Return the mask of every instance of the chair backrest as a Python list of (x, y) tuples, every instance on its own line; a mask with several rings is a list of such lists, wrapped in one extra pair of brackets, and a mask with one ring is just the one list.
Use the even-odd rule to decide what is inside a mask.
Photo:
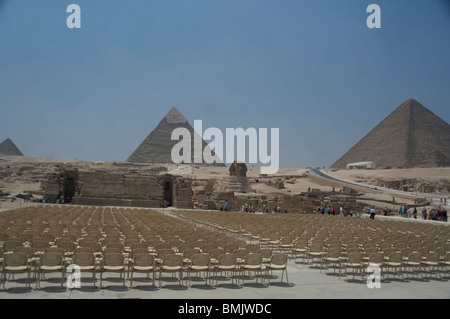
[(74, 255), (74, 263), (80, 266), (95, 266), (95, 257), (93, 253), (91, 252), (78, 252), (76, 251)]
[(217, 258), (223, 254), (225, 253), (225, 252), (223, 248), (215, 248), (217, 249), (213, 249), (210, 253), (210, 257), (213, 258)]
[(362, 254), (359, 252), (353, 252), (348, 255), (347, 259), (349, 263), (361, 263), (362, 261)]
[(186, 249), (183, 253), (183, 257), (189, 259), (191, 259), (193, 255), (198, 254), (200, 253), (200, 249), (196, 248), (192, 249)]
[(294, 248), (303, 249), (307, 247), (308, 245), (308, 240), (305, 239), (297, 241), (294, 245)]
[(25, 253), (26, 254), (28, 258), (32, 258), (34, 256), (35, 252), (36, 251), (32, 248), (31, 247), (19, 246), (14, 249), (14, 253), (15, 252)]
[(138, 253), (134, 255), (134, 265), (137, 266), (143, 266), (141, 267), (148, 266), (153, 266), (154, 264), (155, 258), (154, 256), (147, 253)]
[(273, 250), (270, 248), (262, 248), (257, 252), (260, 253), (262, 256), (262, 258), (270, 258), (272, 256)]
[(312, 252), (321, 252), (323, 249), (323, 243), (321, 242), (316, 242), (311, 245), (310, 250)]
[(58, 247), (62, 248), (67, 251), (73, 251), (75, 248), (75, 243), (69, 240), (59, 240), (57, 244)]
[(120, 253), (108, 252), (110, 253), (105, 253), (103, 259), (103, 264), (109, 266), (123, 266), (124, 264), (124, 258), (122, 254)]
[(327, 252), (326, 256), (330, 258), (338, 258), (341, 254), (341, 249), (337, 247), (333, 248), (329, 248), (327, 251)]
[(136, 242), (131, 245), (131, 250), (134, 251), (140, 249), (138, 250), (144, 249), (148, 250), (148, 245), (145, 243), (140, 243)]
[(238, 247), (237, 243), (229, 243), (224, 246), (225, 253), (226, 252), (227, 252), (231, 253), (237, 249), (238, 249)]
[(438, 252), (431, 251), (426, 254), (426, 260), (432, 262), (439, 262), (440, 258), (440, 256)]
[(143, 254), (150, 255), (149, 251), (147, 250), (149, 249), (135, 249), (131, 251), (131, 255), (134, 260), (134, 258), (135, 256)]
[(44, 250), (45, 253), (59, 253), (63, 255), (64, 255), (65, 252), (63, 248), (57, 247), (49, 247)]
[(408, 261), (411, 262), (420, 263), (422, 260), (422, 254), (419, 252), (413, 252), (408, 255)]
[(199, 253), (201, 254), (196, 254), (192, 255), (191, 262), (192, 260), (192, 265), (197, 266), (209, 266), (210, 264), (210, 255), (206, 253)]
[(75, 253), (88, 253), (93, 254), (94, 252), (92, 248), (88, 247), (79, 247), (75, 249)]
[(244, 259), (247, 254), (248, 254), (248, 250), (246, 249), (237, 249), (232, 252), (233, 253), (235, 254), (237, 258)]
[(160, 250), (165, 250), (172, 249), (172, 248), (171, 244), (167, 243), (159, 242), (161, 243), (156, 244), (156, 245), (155, 249), (159, 251)]
[(395, 252), (391, 252), (388, 256), (389, 260), (389, 262), (399, 263), (402, 263), (402, 253), (397, 251), (393, 251)]
[(96, 242), (84, 242), (82, 247), (91, 249), (94, 252), (100, 252), (102, 251), (102, 247), (100, 243)]
[(260, 265), (262, 262), (262, 254), (260, 253), (254, 253), (252, 254), (247, 254), (245, 258), (245, 264), (248, 265)]
[(63, 254), (55, 252), (46, 252), (40, 256), (40, 264), (46, 266), (59, 266), (63, 265), (64, 260), (63, 258)]
[(118, 249), (122, 251), (124, 250), (124, 247), (122, 243), (118, 242), (108, 242), (106, 246), (107, 248), (111, 248)]
[(28, 265), (28, 259), (27, 254), (19, 252), (13, 252), (4, 255), (4, 262), (5, 266), (10, 267), (24, 266)]
[(376, 253), (371, 253), (369, 256), (369, 263), (374, 263), (378, 264), (383, 262), (384, 260), (384, 254), (380, 252), (374, 252)]
[(236, 265), (236, 261), (237, 259), (235, 254), (231, 253), (228, 253), (218, 256), (218, 264), (224, 266), (234, 266)]
[(45, 249), (50, 247), (50, 245), (48, 241), (40, 239), (37, 239), (32, 241), (31, 246), (32, 247), (35, 249)]
[(174, 254), (174, 251), (171, 249), (158, 249), (157, 252), (157, 256), (162, 259), (166, 255), (170, 255)]
[(259, 249), (261, 249), (261, 245), (259, 244), (247, 244), (246, 248), (248, 249), (249, 253), (254, 253), (258, 252)]
[(203, 252), (208, 252), (208, 253), (217, 248), (217, 244), (213, 243), (208, 243), (204, 245), (202, 249)]
[(103, 255), (110, 254), (122, 254), (122, 250), (117, 248), (105, 248), (103, 251)]
[(165, 254), (163, 258), (163, 266), (176, 267), (182, 267), (182, 257), (181, 255), (171, 254)]
[(9, 239), (3, 243), (3, 248), (4, 252), (13, 252), (16, 247), (20, 247), (23, 246), (23, 241), (19, 239)]
[(272, 265), (283, 266), (287, 266), (288, 260), (288, 255), (286, 254), (275, 254), (270, 257), (270, 264)]
[(246, 240), (239, 240), (235, 243), (238, 245), (238, 249), (242, 249), (246, 248), (247, 244)]

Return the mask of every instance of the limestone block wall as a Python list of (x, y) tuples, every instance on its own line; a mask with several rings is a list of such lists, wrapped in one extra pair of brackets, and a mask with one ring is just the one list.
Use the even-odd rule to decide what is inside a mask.
[(163, 190), (161, 186), (161, 179), (156, 176), (132, 176), (120, 174), (114, 174), (102, 172), (80, 172), (79, 176), (80, 190), (80, 197), (120, 198), (139, 199), (162, 199), (163, 195)]

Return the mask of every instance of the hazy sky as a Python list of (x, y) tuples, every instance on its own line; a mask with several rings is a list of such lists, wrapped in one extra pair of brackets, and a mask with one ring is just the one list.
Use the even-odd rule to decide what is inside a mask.
[[(329, 166), (408, 98), (414, 98), (444, 120), (450, 123), (450, 3), (443, 0), (307, 0), (47, 0), (0, 0), (0, 142), (9, 136), (26, 156), (103, 161), (124, 161), (174, 105), (192, 123), (202, 119), (204, 128), (280, 128), (280, 162), (283, 167)], [(81, 29), (68, 29), (66, 6), (76, 2), (81, 8)], [(381, 8), (381, 29), (368, 29), (366, 6), (376, 2)]]

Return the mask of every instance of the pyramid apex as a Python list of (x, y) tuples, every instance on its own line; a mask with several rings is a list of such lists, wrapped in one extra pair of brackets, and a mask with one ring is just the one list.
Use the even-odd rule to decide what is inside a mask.
[(421, 104), (421, 103), (414, 99), (406, 99), (398, 108), (398, 109), (407, 108), (416, 108), (428, 109)]
[(168, 123), (173, 124), (179, 124), (186, 123), (188, 122), (184, 116), (180, 113), (176, 107), (173, 107), (166, 115), (164, 118)]

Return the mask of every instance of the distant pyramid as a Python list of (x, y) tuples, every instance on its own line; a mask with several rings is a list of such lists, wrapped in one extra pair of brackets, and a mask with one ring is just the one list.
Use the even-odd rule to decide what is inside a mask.
[[(190, 133), (193, 140), (195, 134), (197, 134), (182, 114), (174, 107), (167, 114), (160, 122), (156, 128), (151, 132), (131, 155), (127, 160), (128, 162), (149, 163), (169, 164), (173, 162), (171, 156), (172, 148), (179, 143), (179, 140), (171, 140), (171, 135), (174, 129), (179, 128), (186, 128)], [(203, 161), (203, 165), (225, 166), (218, 158), (218, 163), (208, 164)], [(191, 153), (191, 163), (194, 163), (194, 146), (192, 142)], [(206, 142), (204, 140), (202, 148), (208, 147)]]
[(12, 141), (10, 138), (8, 138), (0, 144), (0, 156), (24, 156), (22, 153)]
[(450, 167), (450, 125), (437, 116), (415, 100), (409, 99), (401, 105), (330, 167), (343, 170), (348, 163), (374, 161), (377, 168), (403, 168), (426, 167)]

